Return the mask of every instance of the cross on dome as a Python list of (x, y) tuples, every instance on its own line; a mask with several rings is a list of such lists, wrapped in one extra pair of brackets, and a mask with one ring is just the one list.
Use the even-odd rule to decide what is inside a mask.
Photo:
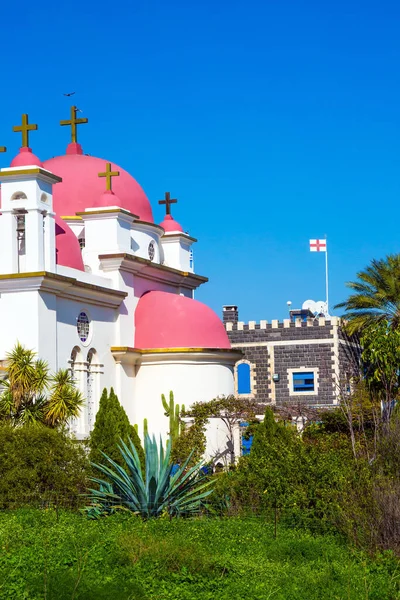
[(99, 178), (100, 177), (106, 177), (106, 190), (108, 191), (112, 191), (112, 177), (115, 177), (120, 175), (120, 171), (111, 171), (111, 163), (107, 161), (106, 166), (106, 171), (104, 172), (98, 173)]
[(157, 202), (161, 205), (165, 205), (166, 207), (166, 215), (171, 215), (171, 207), (170, 209), (171, 204), (177, 203), (177, 199), (171, 199), (170, 196), (170, 192), (165, 192), (165, 198), (164, 200), (160, 200)]
[(38, 129), (38, 124), (28, 124), (28, 114), (22, 114), (22, 124), (19, 126), (13, 126), (13, 132), (22, 132), (22, 147), (29, 148), (29, 131), (33, 131)]
[(77, 111), (80, 110), (75, 106), (71, 106), (70, 113), (70, 120), (61, 120), (60, 123), (61, 126), (71, 126), (71, 143), (77, 143), (77, 125), (84, 124), (88, 123), (88, 118), (76, 118)]

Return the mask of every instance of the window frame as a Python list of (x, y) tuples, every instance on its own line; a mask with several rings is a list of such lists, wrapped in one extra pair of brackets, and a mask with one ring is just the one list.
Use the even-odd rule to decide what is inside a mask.
[[(305, 367), (304, 366), (300, 367), (287, 369), (288, 380), (289, 394), (291, 396), (314, 396), (318, 395), (318, 390), (319, 384), (318, 377), (319, 371), (318, 367)], [(314, 378), (314, 390), (305, 390), (301, 391), (295, 390), (294, 381), (294, 375), (297, 374), (302, 374), (308, 373), (312, 373)]]

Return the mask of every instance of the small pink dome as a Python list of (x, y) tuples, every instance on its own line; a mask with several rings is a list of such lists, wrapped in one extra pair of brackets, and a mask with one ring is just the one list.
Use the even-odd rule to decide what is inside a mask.
[(93, 205), (93, 208), (98, 207), (105, 207), (116, 206), (121, 207), (122, 205), (121, 201), (117, 195), (112, 191), (107, 190), (102, 193), (97, 200)]
[(174, 220), (172, 216), (167, 214), (166, 216), (165, 214), (164, 220), (159, 224), (163, 228), (166, 233), (171, 232), (183, 232), (183, 228), (182, 227), (178, 222)]
[[(53, 187), (53, 203), (54, 209), (57, 214), (68, 216), (83, 211), (88, 208), (99, 206), (99, 199), (105, 191), (105, 178), (98, 177), (98, 172), (105, 172), (106, 160), (81, 154), (79, 150), (70, 145), (67, 150), (72, 153), (50, 159), (43, 163), (44, 168), (61, 177), (63, 181)], [(138, 216), (142, 220), (153, 223), (153, 217), (150, 203), (141, 187), (129, 173), (115, 164), (111, 163), (112, 170), (118, 170), (120, 175), (112, 180), (113, 189), (120, 201), (120, 207)]]
[(42, 163), (38, 157), (32, 153), (31, 148), (27, 147), (21, 147), (19, 153), (15, 156), (11, 162), (10, 166), (13, 167), (31, 166), (35, 166), (42, 167)]
[(142, 349), (169, 348), (210, 348), (227, 349), (231, 347), (226, 331), (219, 317), (207, 306), (195, 300), (176, 294), (158, 291), (150, 291), (142, 296), (138, 303), (135, 314), (135, 347)]
[(60, 217), (56, 216), (55, 221), (56, 249), (56, 264), (67, 267), (73, 268), (84, 272), (84, 266), (79, 241), (69, 226)]

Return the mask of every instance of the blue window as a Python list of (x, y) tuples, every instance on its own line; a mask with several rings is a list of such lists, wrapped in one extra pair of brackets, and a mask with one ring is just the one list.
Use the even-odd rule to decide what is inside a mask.
[(293, 374), (293, 393), (300, 392), (314, 392), (315, 389), (314, 372), (298, 372)]
[(241, 363), (237, 365), (238, 394), (251, 394), (250, 371), (250, 366), (245, 363)]

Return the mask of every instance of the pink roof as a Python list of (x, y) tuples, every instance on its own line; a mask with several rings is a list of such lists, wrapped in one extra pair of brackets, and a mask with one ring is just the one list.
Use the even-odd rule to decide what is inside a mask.
[(70, 267), (84, 272), (84, 266), (79, 241), (69, 226), (60, 217), (56, 216), (55, 221), (56, 249), (56, 264), (63, 266)]
[[(61, 177), (63, 181), (55, 185), (53, 189), (53, 205), (56, 213), (63, 216), (69, 216), (86, 209), (102, 205), (100, 200), (106, 188), (105, 178), (98, 177), (98, 173), (105, 171), (106, 161), (96, 157), (80, 154), (77, 149), (70, 145), (68, 152), (75, 152), (47, 160), (43, 164), (44, 168)], [(119, 206), (138, 216), (142, 220), (153, 223), (153, 218), (151, 206), (142, 188), (128, 172), (111, 162), (112, 171), (118, 170), (120, 175), (112, 179), (113, 190), (119, 199)]]
[(171, 232), (177, 232), (175, 231), (183, 232), (183, 229), (181, 225), (176, 221), (175, 221), (171, 215), (165, 215), (164, 220), (159, 224), (163, 228), (166, 233)]
[(41, 161), (37, 156), (33, 154), (31, 148), (27, 147), (21, 147), (18, 154), (12, 159), (10, 166), (12, 167), (31, 166), (33, 165), (41, 167), (42, 165)]
[(139, 300), (135, 314), (135, 347), (142, 349), (169, 348), (210, 348), (227, 349), (231, 347), (226, 331), (219, 317), (207, 306), (195, 300), (176, 294), (159, 291), (150, 291), (142, 296)]

